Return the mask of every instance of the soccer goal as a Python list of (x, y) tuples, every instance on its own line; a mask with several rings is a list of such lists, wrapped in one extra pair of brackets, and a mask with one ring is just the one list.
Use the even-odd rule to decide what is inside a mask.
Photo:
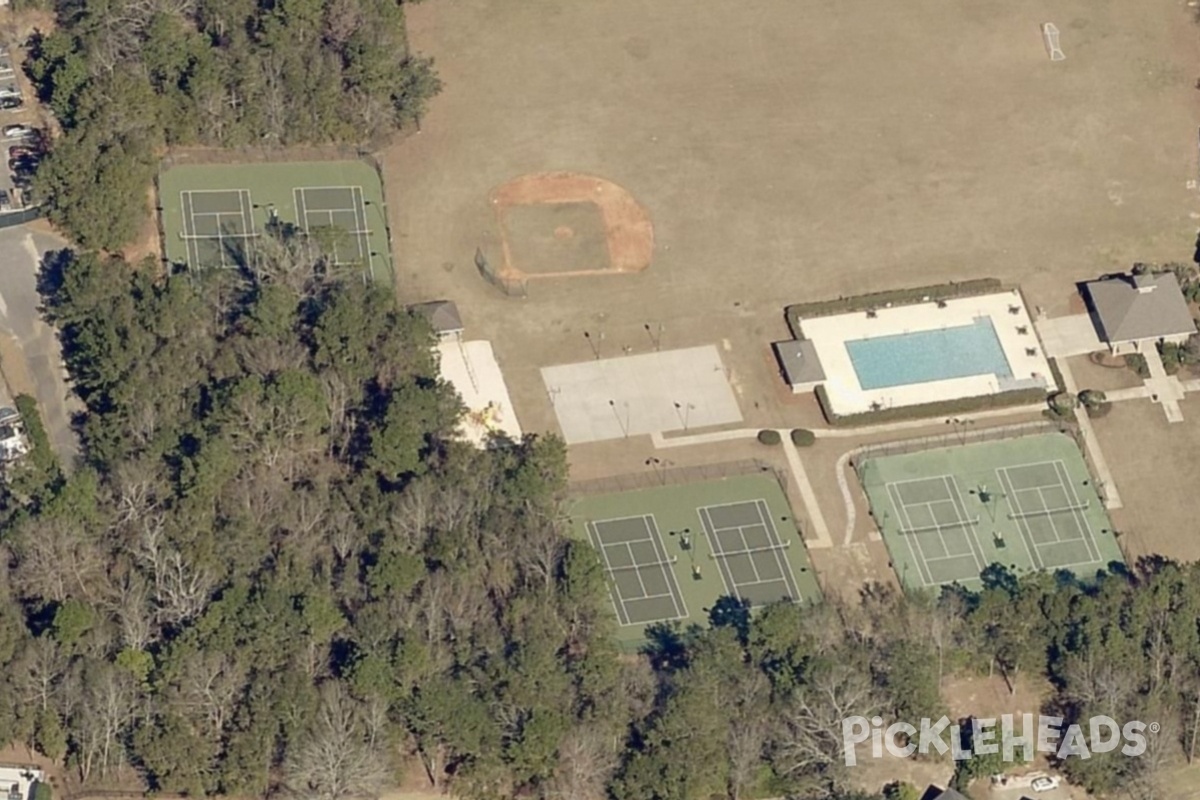
[(1042, 25), (1042, 32), (1045, 45), (1051, 61), (1060, 61), (1065, 60), (1066, 56), (1060, 47), (1059, 40), (1060, 33), (1058, 28), (1052, 23), (1047, 22)]

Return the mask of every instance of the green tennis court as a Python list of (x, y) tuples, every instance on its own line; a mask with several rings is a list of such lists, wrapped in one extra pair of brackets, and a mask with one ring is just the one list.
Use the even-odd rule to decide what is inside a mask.
[(634, 646), (643, 641), (646, 626), (658, 623), (706, 624), (708, 612), (722, 596), (734, 596), (756, 607), (779, 601), (808, 602), (820, 598), (817, 582), (782, 489), (771, 475), (743, 475), (708, 481), (577, 497), (570, 512), (576, 537), (589, 542), (599, 553), (609, 586), (620, 641)]
[(170, 167), (158, 175), (158, 194), (166, 260), (191, 270), (247, 267), (251, 262), (253, 245), (273, 224), (289, 227), (313, 241), (339, 266), (358, 267), (373, 280), (390, 286), (394, 270), (382, 185), (376, 171), (363, 161), (182, 165)]
[(992, 563), (1004, 564), (1019, 573), (1034, 570), (1067, 570), (1082, 578), (1090, 578), (1113, 562), (1124, 562), (1110, 522), (1075, 441), (1066, 435), (1054, 433), (862, 459), (856, 466), (875, 519), (903, 584), (908, 588), (931, 589), (954, 583), (978, 589), (980, 573)]

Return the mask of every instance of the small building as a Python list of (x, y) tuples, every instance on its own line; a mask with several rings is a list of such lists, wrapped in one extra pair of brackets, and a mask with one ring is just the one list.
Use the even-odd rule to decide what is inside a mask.
[(447, 300), (441, 300), (411, 306), (410, 310), (424, 317), (429, 323), (440, 340), (460, 339), (464, 330), (462, 319), (455, 303)]
[(1086, 283), (1084, 287), (1089, 313), (1100, 338), (1114, 355), (1152, 351), (1159, 342), (1183, 343), (1196, 332), (1196, 326), (1175, 275), (1169, 272), (1156, 274), (1143, 272), (1127, 276), (1116, 276)]
[(29, 446), (20, 415), (15, 409), (3, 406), (0, 410), (0, 464), (17, 461), (29, 452)]
[(813, 342), (805, 339), (797, 339), (781, 342), (777, 342), (772, 345), (784, 378), (794, 394), (813, 390), (819, 384), (825, 381), (826, 375)]
[(927, 800), (969, 800), (964, 795), (952, 788), (947, 788), (943, 790), (937, 787), (931, 786), (925, 796)]
[(39, 783), (45, 781), (45, 776), (42, 770), (34, 766), (6, 764), (0, 764), (0, 800), (32, 800), (35, 786)]

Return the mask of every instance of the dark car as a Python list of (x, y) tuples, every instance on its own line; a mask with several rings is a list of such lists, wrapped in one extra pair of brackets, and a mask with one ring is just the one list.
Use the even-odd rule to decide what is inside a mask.
[(0, 97), (0, 110), (13, 110), (23, 108), (23, 100), (18, 97)]
[(38, 159), (27, 156), (22, 157), (9, 160), (9, 167), (11, 171), (18, 175), (25, 174), (31, 174), (37, 169)]

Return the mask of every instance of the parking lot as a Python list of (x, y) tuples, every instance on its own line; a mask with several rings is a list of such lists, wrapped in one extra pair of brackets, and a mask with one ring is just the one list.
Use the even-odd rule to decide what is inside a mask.
[(0, 213), (23, 208), (27, 203), (25, 194), (41, 151), (40, 137), (34, 126), (28, 122), (33, 118), (30, 112), (29, 98), (17, 73), (17, 58), (7, 45), (0, 44), (0, 141), (7, 166), (0, 174)]

